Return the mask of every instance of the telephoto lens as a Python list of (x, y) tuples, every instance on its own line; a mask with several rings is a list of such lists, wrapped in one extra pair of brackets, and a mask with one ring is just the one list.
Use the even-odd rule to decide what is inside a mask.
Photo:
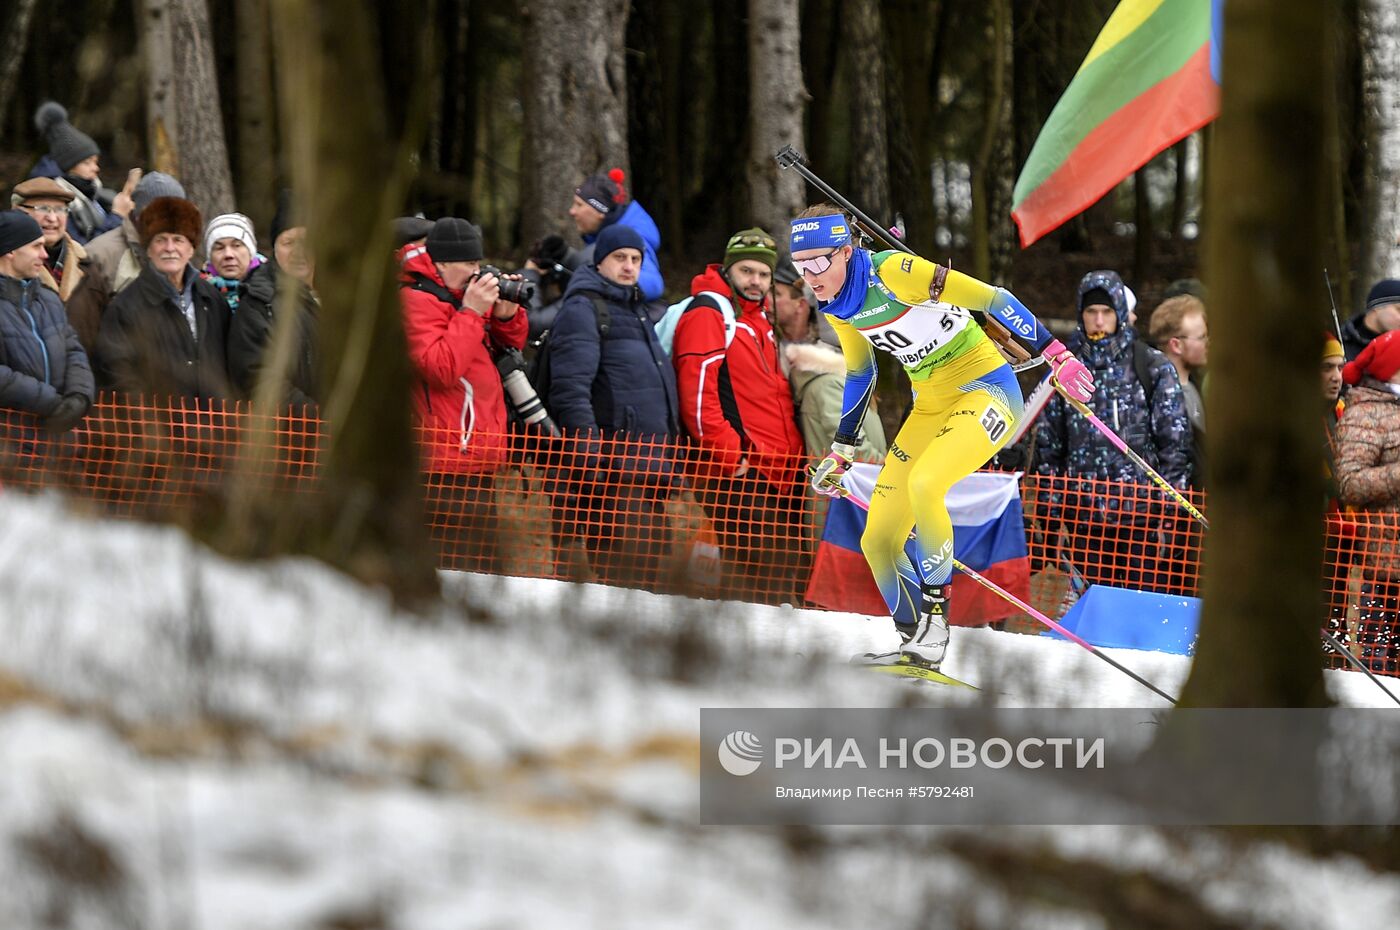
[(561, 435), (557, 426), (550, 417), (541, 399), (526, 375), (523, 355), (517, 350), (512, 349), (498, 352), (496, 362), (504, 388), (514, 410), (528, 428), (548, 436), (557, 437)]

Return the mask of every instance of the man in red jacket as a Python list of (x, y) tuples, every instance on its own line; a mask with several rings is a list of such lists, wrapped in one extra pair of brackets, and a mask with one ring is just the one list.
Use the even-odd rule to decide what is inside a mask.
[(750, 563), (760, 550), (800, 552), (800, 474), (804, 446), (770, 320), (772, 276), (777, 260), (776, 243), (764, 230), (755, 228), (737, 232), (727, 243), (723, 264), (711, 264), (691, 281), (693, 300), (676, 324), (672, 348), (682, 420), (687, 431), (709, 455), (715, 479), (709, 483), (706, 504), (723, 531), (724, 547), (738, 560)]
[(480, 230), (463, 219), (449, 217), (436, 220), (423, 249), (404, 250), (400, 289), (408, 351), (419, 378), (414, 394), (415, 413), (423, 429), (424, 465), (430, 484), (442, 486), (441, 501), (473, 531), (469, 554), (488, 561), (463, 567), (488, 568), (495, 532), (486, 519), (491, 474), (505, 460), (507, 413), (501, 378), (493, 360), (492, 347), (522, 349), (529, 326), (521, 306), (499, 299), (499, 283), (493, 275), (480, 275), (483, 250)]

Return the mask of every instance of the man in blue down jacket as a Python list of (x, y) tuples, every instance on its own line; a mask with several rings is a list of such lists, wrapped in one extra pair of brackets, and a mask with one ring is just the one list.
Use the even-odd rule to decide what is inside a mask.
[[(572, 276), (547, 344), (549, 378), (544, 399), (551, 415), (566, 435), (578, 437), (576, 469), (569, 497), (587, 495), (588, 516), (606, 529), (589, 533), (589, 547), (613, 549), (618, 568), (655, 572), (658, 544), (644, 540), (664, 519), (655, 486), (669, 487), (673, 481), (668, 442), (681, 431), (673, 366), (656, 335), (637, 284), (645, 257), (644, 240), (635, 229), (616, 223), (601, 230), (595, 243), (593, 264), (581, 266)], [(607, 438), (614, 444), (605, 449), (588, 441), (594, 438)], [(621, 535), (622, 546), (595, 537)], [(623, 440), (640, 444), (624, 448)], [(641, 521), (642, 528), (623, 527)]]
[(0, 408), (34, 414), (49, 433), (63, 433), (73, 428), (85, 415), (94, 397), (94, 382), (88, 359), (68, 319), (58, 295), (38, 281), (46, 258), (42, 229), (30, 216), (18, 211), (0, 212)]
[[(1104, 435), (1057, 394), (1052, 397), (1038, 423), (1036, 437), (1036, 472), (1055, 479), (1045, 483), (1041, 514), (1050, 522), (1052, 547), (1056, 536), (1054, 528), (1062, 519), (1071, 537), (1071, 548), (1061, 553), (1068, 566), (1090, 583), (1176, 591), (1184, 584), (1180, 568), (1157, 563), (1162, 516), (1169, 513), (1175, 523), (1177, 504), (1168, 501), (1131, 460), (1114, 447)], [(1097, 389), (1089, 405), (1097, 416), (1176, 488), (1186, 488), (1191, 470), (1191, 431), (1177, 372), (1165, 355), (1141, 342), (1130, 323), (1125, 287), (1117, 272), (1097, 270), (1084, 276), (1078, 288), (1079, 327), (1065, 345), (1092, 370)]]

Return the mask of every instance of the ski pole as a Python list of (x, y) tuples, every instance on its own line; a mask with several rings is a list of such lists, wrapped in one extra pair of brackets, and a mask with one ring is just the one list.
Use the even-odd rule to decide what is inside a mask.
[(1071, 406), (1088, 419), (1095, 428), (1102, 434), (1120, 451), (1132, 461), (1155, 483), (1193, 516), (1205, 528), (1209, 528), (1208, 520), (1185, 496), (1168, 482), (1139, 455), (1134, 451), (1109, 427), (1098, 418), (1088, 406), (1071, 395), (1055, 378), (1054, 387)]
[[(786, 145), (773, 156), (781, 169), (794, 168), (806, 180), (852, 216), (875, 237), (891, 248), (911, 255), (916, 254), (881, 224), (876, 222), (808, 168), (801, 155), (790, 145)], [(975, 315), (997, 344), (1012, 357), (1012, 370), (1018, 372), (1036, 367), (1044, 361), (1042, 354), (1033, 356), (1013, 340), (1000, 324), (986, 318), (982, 312), (976, 310)], [(1011, 350), (1014, 345), (1017, 351)]]
[(1328, 293), (1335, 330), (1340, 343), (1342, 340), (1342, 333), (1337, 309), (1328, 271), (1324, 266), (1324, 278)]
[(1351, 664), (1364, 673), (1393, 701), (1400, 705), (1400, 698), (1390, 691), (1368, 667), (1354, 656), (1349, 648), (1342, 643), (1327, 629), (1321, 631), (1326, 641)]
[[(975, 582), (1018, 608), (1063, 637), (1085, 649), (1172, 704), (1178, 704), (1175, 699), (1085, 640), (996, 584), (954, 558), (952, 566)], [(840, 496), (864, 510), (869, 511), (869, 503), (842, 486)]]

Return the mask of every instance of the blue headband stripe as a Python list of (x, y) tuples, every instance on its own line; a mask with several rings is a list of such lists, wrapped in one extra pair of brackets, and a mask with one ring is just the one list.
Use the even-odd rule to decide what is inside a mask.
[(790, 249), (793, 253), (804, 250), (840, 247), (851, 243), (850, 229), (845, 217), (840, 215), (829, 215), (795, 220), (791, 223)]

